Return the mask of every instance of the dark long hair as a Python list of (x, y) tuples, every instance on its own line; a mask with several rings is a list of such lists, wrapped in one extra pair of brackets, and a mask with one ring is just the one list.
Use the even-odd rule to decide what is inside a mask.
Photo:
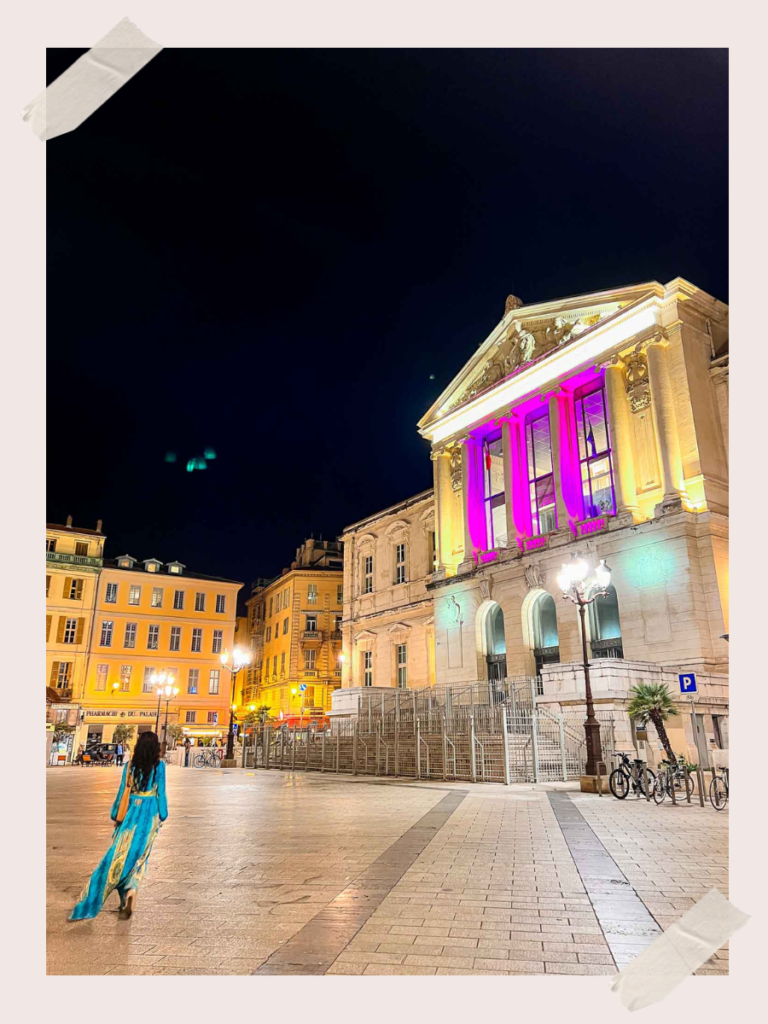
[(136, 786), (141, 790), (149, 788), (152, 773), (160, 759), (160, 746), (156, 732), (144, 732), (139, 735), (131, 760), (131, 767)]

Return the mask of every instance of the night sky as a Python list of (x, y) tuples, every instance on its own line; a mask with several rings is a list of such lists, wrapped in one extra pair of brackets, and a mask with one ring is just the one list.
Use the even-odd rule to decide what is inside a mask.
[[(90, 527), (103, 518), (108, 553), (181, 560), (192, 570), (249, 582), (278, 573), (310, 531), (334, 539), (346, 525), (433, 485), (428, 449), (414, 425), (500, 319), (509, 292), (529, 302), (680, 275), (727, 303), (727, 50), (439, 50), (165, 50), (76, 131), (46, 143), (48, 194), (48, 520)], [(62, 73), (83, 50), (48, 50), (48, 83)], [(205, 471), (186, 472), (186, 461), (210, 445), (218, 455)]]

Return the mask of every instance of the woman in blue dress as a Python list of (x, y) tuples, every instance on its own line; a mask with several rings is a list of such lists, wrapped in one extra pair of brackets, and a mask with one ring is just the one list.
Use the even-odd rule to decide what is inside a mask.
[[(126, 918), (132, 914), (139, 885), (146, 871), (147, 863), (155, 837), (168, 814), (165, 785), (165, 764), (160, 758), (160, 748), (157, 736), (154, 732), (145, 732), (139, 736), (131, 761), (125, 765), (119, 790), (111, 810), (111, 817), (117, 826), (113, 834), (111, 846), (91, 876), (70, 916), (71, 921), (90, 919), (98, 915), (110, 893), (116, 889), (120, 898), (120, 910)], [(118, 814), (126, 786), (129, 790), (128, 806), (123, 820), (118, 822)]]

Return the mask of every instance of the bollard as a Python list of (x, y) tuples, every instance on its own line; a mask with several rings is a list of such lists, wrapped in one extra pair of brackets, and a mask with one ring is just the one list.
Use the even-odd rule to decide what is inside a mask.
[(676, 806), (677, 800), (676, 802), (675, 789), (674, 777), (671, 767), (667, 775), (668, 786), (670, 794), (671, 799), (673, 806)]
[(643, 772), (645, 791), (645, 797), (647, 802), (650, 801), (651, 796), (647, 765), (645, 763), (643, 766)]
[(704, 808), (704, 779), (702, 770), (700, 765), (697, 765), (697, 775), (699, 790), (699, 798), (700, 806)]
[(685, 769), (686, 795), (686, 801), (690, 806), (691, 800), (691, 795), (690, 795), (692, 787), (689, 783), (690, 781), (690, 773), (687, 767)]
[(602, 783), (601, 766), (601, 762), (596, 762), (597, 780), (598, 795), (602, 798)]

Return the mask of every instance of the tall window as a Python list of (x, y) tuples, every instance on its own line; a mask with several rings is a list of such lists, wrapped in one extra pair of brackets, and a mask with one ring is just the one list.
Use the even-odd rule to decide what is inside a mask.
[(225, 613), (226, 601), (226, 596), (223, 594), (216, 594), (216, 603), (215, 607), (216, 613), (222, 614)]
[(114, 622), (111, 620), (102, 621), (101, 627), (100, 646), (105, 647), (112, 647), (112, 639), (114, 626)]
[(46, 597), (48, 597), (50, 593), (50, 589), (51, 577), (50, 575), (46, 575)]
[(283, 621), (283, 635), (286, 635), (288, 633), (289, 625), (289, 618), (285, 617)]
[(591, 650), (593, 658), (623, 658), (623, 646), (621, 636), (621, 629), (617, 594), (614, 585), (609, 585), (607, 594), (603, 597), (597, 597), (589, 607), (591, 642)]
[(209, 676), (209, 693), (214, 695), (219, 693), (220, 677), (220, 669), (211, 669)]
[(215, 725), (218, 723), (218, 712), (214, 711), (207, 711), (207, 723)]
[(400, 543), (396, 545), (395, 572), (395, 583), (398, 584), (406, 582), (406, 547), (404, 543)]
[(215, 629), (213, 631), (212, 654), (221, 654), (223, 642), (223, 630)]
[(170, 632), (170, 651), (180, 651), (181, 627), (173, 626)]
[[(483, 442), (483, 464), (484, 498), (487, 538), (487, 545), (489, 549), (507, 546), (507, 528), (503, 460), (503, 440), (500, 434), (485, 438)], [(434, 560), (434, 533), (433, 535), (433, 562)]]
[(107, 583), (106, 586), (105, 599), (105, 603), (117, 603), (118, 583)]
[(128, 605), (139, 605), (141, 593), (141, 586), (135, 585), (130, 585), (129, 592)]
[(575, 397), (575, 410), (579, 449), (584, 519), (615, 512), (611, 451), (604, 385), (601, 381), (577, 390)]
[(57, 545), (56, 539), (48, 538), (46, 540), (46, 548), (47, 552), (56, 552), (56, 543)]
[(373, 555), (367, 555), (363, 561), (363, 593), (367, 594), (373, 591)]
[(197, 592), (195, 599), (195, 611), (201, 612), (205, 612), (205, 593)]
[(106, 689), (109, 666), (106, 664), (98, 664), (96, 667), (96, 674), (95, 691), (105, 691)]
[(343, 584), (337, 584), (337, 604), (343, 604)]
[(64, 625), (62, 638), (62, 642), (66, 644), (73, 644), (76, 642), (76, 638), (78, 622), (78, 618), (66, 618), (64, 621)]
[(142, 692), (147, 693), (153, 692), (153, 688), (152, 677), (156, 671), (155, 666), (145, 666), (142, 684)]
[(202, 638), (203, 632), (202, 628), (193, 628), (192, 633), (191, 652), (201, 652), (202, 648)]
[(132, 665), (122, 665), (120, 672), (120, 678), (121, 686), (120, 688), (122, 692), (130, 692), (130, 685), (132, 669)]
[(72, 666), (72, 662), (54, 662), (52, 676), (53, 684), (56, 689), (65, 689), (69, 688), (71, 680)]
[(125, 628), (124, 647), (129, 648), (135, 648), (136, 644), (137, 627), (137, 623), (126, 623)]
[(556, 509), (549, 414), (545, 411), (528, 421), (526, 427), (529, 491), (533, 535), (545, 534), (557, 529)]
[(267, 627), (266, 632), (266, 642), (270, 642), (271, 640), (271, 633), (272, 629), (271, 625)]
[(277, 655), (274, 655), (273, 658), (272, 670), (272, 674), (273, 678), (277, 678)]
[(307, 613), (306, 618), (306, 628), (305, 626), (307, 632), (313, 632), (317, 630), (317, 617), (316, 613)]
[(363, 651), (363, 686), (373, 686), (373, 651)]
[(198, 694), (199, 674), (199, 669), (195, 668), (190, 668), (188, 672), (188, 694)]
[(308, 593), (307, 597), (308, 603), (317, 603), (317, 584), (310, 583), (308, 586)]
[(184, 606), (184, 590), (174, 590), (174, 601), (173, 606), (175, 610), (183, 610)]
[(148, 631), (147, 650), (157, 650), (159, 646), (159, 625), (149, 625)]
[(195, 724), (196, 713), (194, 710), (187, 710), (185, 713), (185, 724)]
[(81, 600), (83, 592), (83, 579), (66, 578), (63, 591), (63, 595), (66, 599), (73, 600)]
[(397, 687), (402, 688), (407, 687), (407, 644), (398, 644), (396, 648), (397, 676)]
[(304, 657), (305, 661), (304, 666), (305, 671), (311, 671), (315, 669), (316, 659), (316, 651), (314, 648), (310, 648), (304, 651)]
[(281, 655), (280, 670), (281, 677), (284, 677), (285, 673), (286, 657), (286, 653), (282, 651)]
[(151, 603), (151, 607), (157, 608), (162, 607), (163, 588), (157, 587), (152, 589)]
[(434, 530), (429, 532), (430, 566), (435, 569), (438, 567), (436, 545), (436, 533)]

